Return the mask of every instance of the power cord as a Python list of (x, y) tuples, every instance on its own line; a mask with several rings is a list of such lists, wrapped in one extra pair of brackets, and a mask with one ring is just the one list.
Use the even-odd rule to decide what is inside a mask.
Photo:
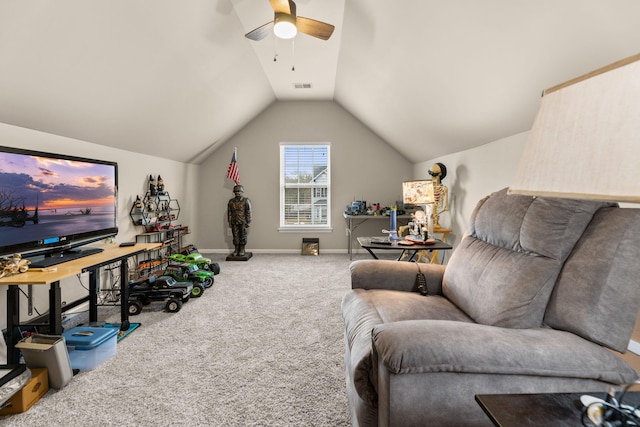
[[(28, 294), (20, 287), (18, 287), (18, 288), (20, 292), (24, 297), (29, 298)], [(41, 314), (37, 309), (36, 307), (33, 307), (33, 311), (39, 316), (41, 316)]]
[(604, 400), (599, 399), (583, 407), (581, 418), (582, 425), (586, 427), (598, 426), (613, 427), (627, 427), (640, 426), (640, 402), (634, 406), (624, 404), (623, 400), (630, 387), (640, 384), (637, 380), (634, 384), (630, 384), (625, 386), (619, 396), (616, 398), (615, 391), (610, 387)]

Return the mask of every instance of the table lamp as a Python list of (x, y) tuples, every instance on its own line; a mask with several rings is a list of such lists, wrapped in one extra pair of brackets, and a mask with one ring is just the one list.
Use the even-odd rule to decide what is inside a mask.
[(429, 235), (428, 237), (433, 235), (433, 221), (432, 206), (435, 201), (433, 182), (430, 180), (414, 180), (412, 181), (406, 181), (402, 183), (403, 191), (403, 203), (407, 204), (424, 205), (427, 223), (427, 227)]
[(510, 193), (517, 194), (584, 199), (618, 202), (640, 202), (640, 53), (544, 91), (540, 108), (527, 141)]

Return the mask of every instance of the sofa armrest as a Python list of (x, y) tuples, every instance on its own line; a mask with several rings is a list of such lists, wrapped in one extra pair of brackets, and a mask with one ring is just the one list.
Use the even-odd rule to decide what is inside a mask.
[(391, 374), (405, 374), (447, 372), (517, 375), (590, 379), (616, 384), (633, 383), (639, 374), (620, 358), (605, 348), (565, 331), (541, 328), (533, 329), (510, 329), (471, 323), (434, 320), (418, 320), (381, 324), (373, 328), (374, 366), (381, 362)]
[[(381, 289), (407, 291), (412, 291), (417, 292), (416, 279), (418, 271), (418, 267), (417, 263), (386, 260), (358, 260), (351, 263), (350, 268), (352, 289), (360, 288), (365, 289)], [(428, 290), (430, 295), (442, 294), (442, 280), (446, 266), (442, 265), (420, 263), (419, 268), (426, 278)]]

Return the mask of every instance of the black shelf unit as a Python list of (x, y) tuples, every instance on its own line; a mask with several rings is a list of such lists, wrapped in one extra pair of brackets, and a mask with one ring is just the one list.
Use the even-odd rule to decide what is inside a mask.
[(147, 191), (143, 199), (137, 198), (130, 211), (130, 217), (135, 225), (143, 226), (147, 232), (159, 231), (163, 229), (170, 229), (173, 222), (179, 219), (180, 207), (178, 200), (171, 197), (169, 193), (165, 191), (161, 192), (155, 192)]
[(136, 266), (133, 270), (131, 280), (137, 279), (148, 276), (159, 270), (164, 270), (169, 262), (169, 256), (173, 254), (182, 252), (186, 246), (184, 243), (184, 236), (190, 233), (188, 226), (176, 225), (168, 228), (152, 231), (148, 231), (144, 233), (136, 235), (136, 243), (162, 243), (158, 249), (144, 253), (138, 257)]

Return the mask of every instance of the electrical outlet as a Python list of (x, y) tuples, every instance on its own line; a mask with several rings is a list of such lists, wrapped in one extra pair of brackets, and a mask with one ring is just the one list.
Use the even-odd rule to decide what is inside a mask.
[(227, 236), (232, 236), (232, 230), (229, 228), (227, 228)]

